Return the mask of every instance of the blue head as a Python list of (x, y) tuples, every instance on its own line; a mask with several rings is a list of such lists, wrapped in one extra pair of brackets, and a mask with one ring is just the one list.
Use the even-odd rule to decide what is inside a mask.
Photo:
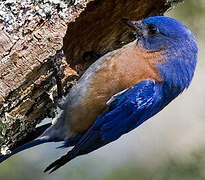
[(184, 25), (175, 19), (163, 16), (156, 16), (150, 17), (145, 19), (141, 21), (127, 21), (126, 23), (133, 28), (136, 33), (138, 37), (137, 45), (139, 45), (145, 49), (149, 51), (159, 51), (163, 55), (164, 63), (158, 65), (157, 67), (161, 76), (164, 80), (164, 81), (168, 88), (175, 89), (176, 93), (180, 93), (186, 88), (188, 87), (192, 79), (195, 69), (197, 58), (198, 48), (194, 37), (190, 30)]

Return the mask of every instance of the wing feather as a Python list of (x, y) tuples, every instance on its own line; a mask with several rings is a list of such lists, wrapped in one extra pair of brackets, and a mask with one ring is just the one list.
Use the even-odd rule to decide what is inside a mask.
[(66, 163), (70, 161), (79, 155), (86, 154), (95, 150), (117, 139), (122, 135), (130, 131), (135, 128), (141, 124), (146, 120), (158, 112), (163, 108), (162, 95), (162, 91), (160, 91), (160, 84), (150, 80), (146, 80), (137, 84), (131, 88), (124, 91), (115, 95), (109, 103), (109, 109), (98, 117), (98, 118), (91, 128), (81, 137), (72, 150), (67, 153), (67, 154), (51, 164), (45, 171), (48, 171), (52, 172), (59, 168)]

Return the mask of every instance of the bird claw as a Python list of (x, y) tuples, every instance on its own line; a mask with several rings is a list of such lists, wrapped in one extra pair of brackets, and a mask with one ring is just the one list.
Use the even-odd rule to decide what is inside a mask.
[(66, 97), (63, 96), (63, 97), (57, 100), (57, 105), (60, 109), (64, 110), (66, 107)]

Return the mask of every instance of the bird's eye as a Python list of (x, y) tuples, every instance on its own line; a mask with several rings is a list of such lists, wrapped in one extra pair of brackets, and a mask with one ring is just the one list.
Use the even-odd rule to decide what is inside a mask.
[(158, 32), (158, 28), (153, 24), (149, 24), (148, 27), (148, 33), (151, 35), (153, 35), (157, 33)]

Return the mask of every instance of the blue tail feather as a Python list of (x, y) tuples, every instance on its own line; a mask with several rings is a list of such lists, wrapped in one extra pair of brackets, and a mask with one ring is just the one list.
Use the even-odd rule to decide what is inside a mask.
[(44, 143), (51, 142), (51, 140), (45, 137), (40, 137), (42, 138), (38, 138), (21, 146), (15, 149), (9, 154), (0, 156), (0, 163), (1, 163), (12, 156), (16, 154), (17, 154), (17, 153), (30, 148)]

